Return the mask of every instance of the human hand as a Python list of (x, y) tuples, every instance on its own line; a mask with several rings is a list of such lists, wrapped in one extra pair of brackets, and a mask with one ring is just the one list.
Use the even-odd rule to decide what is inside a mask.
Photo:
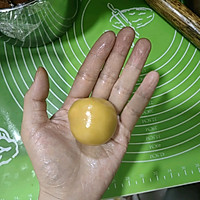
[[(25, 96), (24, 103), (24, 112), (21, 132), (23, 141), (31, 160), (36, 174), (39, 181), (40, 189), (39, 200), (68, 199), (72, 199), (76, 200), (85, 199), (91, 200), (100, 199), (103, 194), (109, 185), (117, 170), (126, 151), (129, 141), (131, 132), (136, 123), (149, 101), (155, 89), (159, 79), (157, 72), (149, 72), (129, 102), (128, 101), (146, 60), (150, 50), (150, 43), (147, 39), (142, 39), (137, 42), (129, 59), (126, 64), (122, 74), (119, 76), (121, 69), (123, 66), (134, 37), (134, 31), (130, 28), (124, 28), (117, 34), (117, 38), (113, 32), (107, 32), (103, 34), (93, 46), (77, 75), (72, 88), (67, 98), (62, 107), (51, 119), (48, 118), (46, 110), (46, 100), (49, 90), (48, 75), (42, 67), (38, 69), (34, 82)], [(91, 93), (93, 97), (99, 97), (110, 101), (116, 108), (118, 115), (118, 128), (115, 134), (111, 140), (105, 144), (98, 146), (89, 146), (83, 145), (76, 141), (71, 132), (68, 120), (68, 110), (75, 101), (79, 99), (88, 97)]]

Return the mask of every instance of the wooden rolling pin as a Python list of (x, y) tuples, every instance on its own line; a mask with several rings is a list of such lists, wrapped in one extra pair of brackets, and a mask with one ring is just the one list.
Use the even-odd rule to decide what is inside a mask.
[(184, 0), (184, 4), (195, 13), (200, 17), (200, 0)]
[(147, 3), (165, 19), (171, 24), (178, 30), (190, 41), (199, 49), (200, 49), (200, 18), (184, 5), (178, 0), (146, 0)]

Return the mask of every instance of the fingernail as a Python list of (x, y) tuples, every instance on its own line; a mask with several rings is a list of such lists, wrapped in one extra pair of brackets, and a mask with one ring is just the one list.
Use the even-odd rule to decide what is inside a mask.
[(138, 44), (140, 48), (138, 48), (139, 53), (142, 54), (149, 54), (149, 53), (151, 49), (151, 44), (149, 40), (144, 38), (140, 39), (137, 43), (137, 46)]
[(38, 75), (39, 75), (41, 68), (42, 67), (39, 67), (36, 72), (34, 79), (34, 82), (38, 81), (37, 80)]
[(153, 85), (157, 85), (159, 78), (159, 74), (157, 72), (153, 71), (151, 71), (150, 73), (149, 71), (148, 78), (148, 82), (150, 87), (155, 86)]

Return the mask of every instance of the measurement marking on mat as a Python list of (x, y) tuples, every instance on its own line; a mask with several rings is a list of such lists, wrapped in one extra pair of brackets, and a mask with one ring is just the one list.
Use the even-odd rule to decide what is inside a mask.
[(188, 171), (184, 170), (184, 173), (187, 177), (187, 172)]
[[(124, 188), (128, 186), (130, 187), (134, 184), (138, 186), (142, 184), (148, 183), (146, 184), (151, 184), (155, 181), (163, 181), (161, 180), (167, 181), (167, 180), (183, 176), (188, 176), (190, 173), (190, 175), (194, 175), (196, 171), (193, 169), (188, 170), (186, 166), (183, 166), (179, 168), (181, 169), (181, 170), (177, 172), (173, 171), (173, 169), (167, 169), (167, 174), (161, 174), (161, 172), (159, 171), (153, 171), (151, 176), (145, 176), (145, 174), (140, 174), (138, 178), (137, 179), (133, 179), (130, 177), (125, 177), (123, 183), (120, 183), (118, 184), (115, 179), (112, 183), (113, 188), (115, 189), (120, 188), (118, 187)], [(200, 173), (200, 166), (195, 165), (196, 168), (199, 173)], [(107, 189), (110, 190), (110, 188)]]
[(129, 179), (128, 184), (130, 187), (131, 185), (131, 181)]
[(131, 177), (126, 177), (125, 179), (128, 183), (129, 187), (131, 185), (130, 178)]
[(144, 177), (143, 176), (142, 181), (144, 184), (145, 182)]
[(169, 173), (171, 178), (173, 178), (173, 176), (172, 169), (168, 169), (168, 173)]
[(159, 177), (157, 176), (156, 175), (156, 180), (159, 181)]

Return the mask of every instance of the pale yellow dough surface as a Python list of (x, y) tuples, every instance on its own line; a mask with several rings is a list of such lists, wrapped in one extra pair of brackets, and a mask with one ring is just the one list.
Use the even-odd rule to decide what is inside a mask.
[(108, 101), (104, 99), (90, 97), (92, 98), (86, 98), (78, 100), (72, 105), (69, 111), (68, 115), (70, 124), (70, 128), (72, 133), (77, 140), (81, 143), (88, 145), (100, 145), (105, 143), (110, 140), (110, 139), (114, 134), (116, 130), (118, 122), (117, 115), (116, 111), (113, 105)]

